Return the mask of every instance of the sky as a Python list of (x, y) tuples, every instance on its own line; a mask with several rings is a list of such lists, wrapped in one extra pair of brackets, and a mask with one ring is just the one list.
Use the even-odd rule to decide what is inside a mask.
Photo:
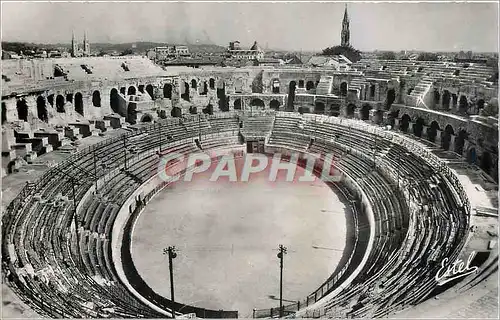
[[(2, 2), (2, 41), (23, 41), (39, 43), (70, 43), (72, 30), (80, 42), (85, 30), (91, 43), (104, 42), (114, 43), (144, 41), (171, 43), (211, 43), (227, 46), (230, 41), (239, 40), (242, 47), (250, 47), (255, 40), (261, 47), (275, 49), (313, 51), (340, 44), (341, 25), (346, 3), (228, 3), (169, 3), (147, 2), (125, 3), (109, 2), (105, 3), (31, 2)], [(347, 4), (350, 20), (351, 44), (356, 48), (363, 51), (380, 50), (409, 50), (498, 52), (498, 3), (351, 3)]]

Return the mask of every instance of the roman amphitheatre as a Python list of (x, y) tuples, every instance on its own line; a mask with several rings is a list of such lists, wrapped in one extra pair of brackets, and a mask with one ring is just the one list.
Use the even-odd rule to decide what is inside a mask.
[[(490, 80), (496, 70), (483, 64), (471, 62), (360, 59), (347, 70), (305, 66), (187, 67), (163, 67), (142, 56), (4, 60), (2, 64), (2, 233), (3, 317), (100, 318), (149, 318), (190, 317), (211, 318), (320, 317), (343, 318), (384, 317), (466, 317), (497, 314), (498, 125), (498, 82)], [(305, 159), (313, 156), (320, 162), (330, 155), (341, 178), (334, 183), (286, 181), (281, 170), (277, 180), (269, 183), (266, 171), (256, 174), (247, 182), (210, 181), (210, 172), (200, 173), (191, 181), (168, 182), (159, 177), (161, 158), (174, 153), (184, 155), (204, 153), (216, 163), (224, 156), (235, 156), (239, 167), (246, 157), (258, 154), (271, 158), (278, 153), (283, 162), (292, 161), (299, 173), (306, 170)], [(478, 270), (443, 284), (436, 277), (459, 260), (466, 261), (472, 256), (469, 266)], [(163, 250), (172, 245), (177, 249), (173, 265), (176, 300), (171, 299), (168, 259)], [(279, 307), (279, 270), (278, 245), (288, 247), (284, 256), (283, 307)], [(184, 175), (194, 168), (170, 161), (165, 169)], [(478, 111), (496, 106), (497, 114), (488, 116)]]

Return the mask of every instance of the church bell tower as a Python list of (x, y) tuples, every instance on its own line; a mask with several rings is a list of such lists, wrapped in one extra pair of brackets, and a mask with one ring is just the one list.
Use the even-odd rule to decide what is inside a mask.
[(341, 46), (346, 47), (350, 46), (350, 36), (349, 23), (349, 19), (347, 9), (347, 5), (346, 5), (343, 19), (342, 23), (341, 42)]

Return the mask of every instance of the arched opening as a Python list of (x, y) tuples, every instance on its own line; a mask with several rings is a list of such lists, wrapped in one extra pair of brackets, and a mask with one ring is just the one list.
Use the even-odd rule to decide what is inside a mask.
[(490, 175), (490, 171), (492, 166), (492, 159), (491, 155), (488, 151), (484, 151), (481, 156), (480, 163), (480, 168), (485, 172)]
[(54, 104), (54, 94), (52, 94), (47, 97), (47, 101), (53, 108)]
[(316, 102), (315, 105), (314, 109), (314, 113), (319, 114), (324, 114), (325, 110), (325, 104), (322, 102)]
[(399, 116), (399, 110), (394, 110), (396, 111), (391, 112), (388, 121), (388, 125), (392, 126), (391, 127), (391, 129), (395, 129), (395, 121)]
[(234, 103), (233, 108), (234, 106), (234, 110), (240, 110), (242, 109), (242, 105), (241, 98), (240, 100), (239, 98), (235, 100)]
[(154, 90), (152, 85), (150, 84), (149, 83), (146, 87), (146, 91), (149, 95), (152, 100), (155, 100), (154, 95)]
[(340, 95), (342, 96), (346, 96), (347, 94), (348, 89), (348, 85), (347, 82), (342, 82), (340, 85)]
[(387, 92), (386, 110), (388, 110), (394, 102), (396, 97), (395, 90), (393, 89), (389, 89)]
[(212, 104), (208, 104), (205, 108), (202, 109), (202, 111), (204, 114), (213, 115), (213, 106)]
[(424, 120), (422, 118), (418, 118), (416, 122), (413, 127), (413, 132), (415, 136), (420, 137), (422, 136), (422, 133), (424, 124)]
[(255, 107), (259, 108), (264, 109), (265, 105), (264, 101), (260, 99), (256, 98), (254, 99), (252, 99), (250, 103), (251, 107)]
[(458, 102), (458, 96), (456, 94), (452, 94), (452, 106), (455, 107), (457, 106)]
[(203, 84), (203, 89), (201, 93), (199, 94), (203, 95), (207, 95), (208, 93), (208, 85), (206, 81), (204, 81)]
[(235, 79), (234, 82), (234, 92), (237, 93), (242, 93), (243, 91), (243, 83), (242, 79)]
[(346, 116), (351, 118), (354, 117), (354, 114), (356, 107), (354, 104), (349, 104), (347, 107), (347, 112)]
[(314, 89), (314, 82), (312, 81), (308, 81), (306, 84), (306, 90), (308, 91)]
[(270, 109), (277, 111), (279, 111), (280, 104), (281, 103), (277, 100), (274, 99), (270, 101)]
[(464, 113), (467, 111), (468, 107), (468, 103), (467, 98), (463, 95), (461, 95), (459, 101), (459, 112)]
[(152, 122), (152, 117), (148, 114), (147, 114), (143, 116), (141, 120), (141, 122)]
[(127, 121), (132, 124), (135, 124), (137, 121), (137, 104), (132, 102), (128, 104), (127, 111)]
[(435, 137), (436, 139), (437, 132), (439, 129), (439, 124), (435, 121), (433, 121), (429, 127), (427, 131), (427, 139), (431, 142), (435, 142)]
[(139, 85), (138, 88), (139, 92), (144, 94), (145, 93), (144, 89), (144, 85)]
[(299, 80), (298, 87), (300, 88), (304, 88), (304, 80)]
[(447, 125), (442, 135), (442, 139), (441, 144), (443, 149), (445, 150), (449, 150), (450, 147), (451, 137), (454, 133), (454, 131), (451, 125)]
[(162, 119), (166, 119), (167, 118), (167, 114), (166, 110), (159, 110), (158, 116)]
[(280, 81), (278, 79), (274, 79), (272, 82), (272, 93), (275, 94), (279, 94), (280, 92)]
[(74, 107), (75, 105), (75, 111), (83, 116), (84, 115), (83, 104), (83, 98), (81, 93), (77, 92), (75, 95), (75, 102)]
[(300, 107), (299, 106), (298, 111), (300, 114), (310, 113), (310, 109), (307, 107)]
[(172, 117), (176, 117), (177, 118), (182, 116), (182, 110), (178, 107), (173, 107), (171, 111), (171, 115)]
[(371, 84), (370, 87), (370, 98), (373, 99), (375, 98), (375, 84)]
[(442, 106), (444, 110), (448, 110), (450, 108), (450, 104), (451, 96), (449, 91), (448, 90), (444, 90), (442, 98)]
[(27, 121), (28, 113), (28, 107), (26, 102), (24, 98), (17, 101), (17, 107), (18, 119), (20, 120)]
[(61, 95), (57, 95), (56, 100), (56, 111), (60, 113), (65, 113), (65, 112), (64, 103), (65, 105), (64, 97)]
[(340, 114), (340, 105), (338, 104), (332, 104), (331, 106), (330, 104), (329, 114), (332, 116), (338, 117)]
[(127, 95), (135, 95), (136, 93), (136, 88), (134, 86), (130, 86), (127, 91)]
[(73, 94), (69, 93), (71, 94), (67, 94), (66, 97), (66, 101), (72, 103), (73, 103)]
[(172, 84), (168, 83), (164, 85), (163, 90), (163, 94), (164, 98), (171, 99), (172, 97)]
[(366, 104), (362, 106), (361, 113), (361, 120), (369, 120), (370, 110), (373, 108), (369, 105)]
[(468, 137), (467, 132), (464, 130), (460, 130), (455, 140), (455, 150), (454, 150), (457, 154), (462, 155), (463, 151), (463, 146), (464, 148), (465, 141)]
[(483, 99), (479, 99), (477, 102), (477, 110), (478, 114), (483, 108), (484, 110), (485, 101)]
[(7, 108), (5, 102), (2, 102), (1, 119), (1, 123), (4, 124), (7, 120)]
[(190, 106), (189, 111), (189, 113), (195, 115), (193, 114), (197, 114), (197, 107), (195, 106)]
[(467, 153), (467, 162), (470, 164), (476, 164), (477, 158), (476, 149), (474, 148), (470, 148)]
[(94, 107), (101, 107), (101, 101), (100, 92), (97, 90), (93, 92), (92, 102)]
[(409, 126), (411, 119), (409, 115), (405, 114), (404, 114), (401, 119), (400, 128), (401, 131), (406, 132), (408, 131)]
[(209, 88), (213, 90), (214, 88), (215, 90), (215, 79), (211, 78), (209, 80)]
[(191, 88), (195, 90), (197, 90), (197, 81), (194, 79), (192, 79), (191, 82)]
[(287, 106), (288, 110), (293, 110), (294, 108), (294, 103), (296, 87), (296, 83), (295, 81), (291, 81), (289, 84), (288, 93)]
[(126, 91), (126, 87), (121, 87), (120, 89), (120, 93), (123, 95), (125, 95)]
[(217, 94), (219, 110), (224, 111), (222, 112), (229, 111), (229, 100), (226, 95), (225, 87), (225, 83), (221, 80), (220, 80), (217, 86)]
[(48, 117), (46, 105), (46, 101), (45, 101), (44, 97), (40, 96), (39, 95), (36, 102), (37, 106), (37, 114), (39, 119), (45, 122), (48, 122)]
[(119, 97), (118, 90), (115, 88), (113, 88), (110, 93), (110, 106), (113, 112), (115, 113), (119, 113)]
[(439, 106), (440, 100), (441, 95), (440, 94), (438, 90), (436, 89), (435, 88), (433, 93), (434, 97), (434, 106), (437, 107)]
[(185, 100), (186, 101), (190, 101), (190, 99), (189, 84), (185, 82), (183, 83), (185, 84), (181, 85), (182, 89), (181, 94), (181, 98)]

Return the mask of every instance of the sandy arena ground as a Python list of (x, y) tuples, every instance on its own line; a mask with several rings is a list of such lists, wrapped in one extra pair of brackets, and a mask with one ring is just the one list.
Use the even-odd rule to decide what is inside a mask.
[[(319, 287), (336, 268), (341, 258), (346, 240), (346, 215), (350, 213), (337, 194), (321, 181), (309, 182), (285, 182), (285, 171), (279, 171), (278, 181), (269, 183), (269, 170), (250, 175), (250, 182), (210, 182), (211, 171), (196, 175), (191, 182), (180, 181), (165, 189), (152, 199), (137, 221), (133, 235), (132, 256), (137, 269), (146, 282), (159, 294), (170, 297), (170, 284), (168, 272), (168, 257), (162, 254), (163, 248), (174, 244), (178, 249), (178, 256), (174, 261), (174, 278), (176, 301), (212, 309), (239, 310), (239, 317), (251, 317), (253, 308), (269, 308), (279, 306), (279, 260), (276, 255), (279, 243), (285, 245), (289, 251), (284, 260), (284, 300), (296, 301), (302, 299)], [(295, 177), (301, 176), (304, 170), (298, 167)], [(237, 168), (243, 163), (239, 160)]]

